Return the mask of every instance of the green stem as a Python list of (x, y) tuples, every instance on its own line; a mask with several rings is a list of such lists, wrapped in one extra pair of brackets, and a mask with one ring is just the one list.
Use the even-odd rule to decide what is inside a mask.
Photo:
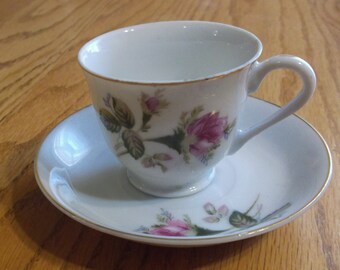
[(281, 212), (285, 210), (291, 206), (291, 203), (287, 202), (289, 203), (287, 203), (278, 209), (264, 217), (264, 218), (261, 219), (261, 222), (264, 222), (269, 220), (277, 215)]
[(244, 213), (246, 215), (251, 211), (257, 202), (259, 198), (259, 194), (256, 199), (249, 209)]
[(175, 150), (180, 154), (182, 153), (182, 148), (181, 144), (185, 137), (185, 134), (183, 130), (178, 128), (175, 131), (174, 129), (174, 134), (155, 138), (145, 139), (143, 141), (153, 142), (160, 143), (166, 145), (170, 148), (174, 149)]
[(198, 236), (202, 236), (213, 235), (225, 232), (230, 230), (233, 228), (230, 228), (222, 230), (211, 230), (197, 226), (198, 225), (194, 225), (194, 230), (196, 231), (197, 235)]
[(262, 209), (262, 205), (258, 208), (257, 212), (252, 216), (255, 218), (258, 216), (256, 215), (260, 215), (259, 214)]
[(142, 124), (140, 128), (141, 131), (145, 126), (151, 119), (152, 118), (152, 114), (148, 114), (144, 112), (143, 113)]

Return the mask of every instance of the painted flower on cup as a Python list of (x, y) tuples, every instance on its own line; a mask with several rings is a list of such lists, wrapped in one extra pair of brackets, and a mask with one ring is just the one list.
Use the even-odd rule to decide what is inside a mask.
[(207, 165), (209, 160), (213, 157), (214, 151), (216, 149), (220, 146), (221, 139), (225, 136), (225, 131), (228, 126), (228, 116), (221, 117), (219, 112), (208, 112), (201, 116), (199, 116), (203, 110), (203, 106), (199, 106), (194, 108), (191, 112), (186, 112), (182, 113), (178, 127), (185, 133), (185, 137), (181, 145), (184, 160), (188, 163), (190, 162), (190, 155), (195, 157), (199, 159), (202, 163)]
[(183, 158), (186, 163), (190, 163), (191, 157), (194, 157), (201, 161), (203, 164), (207, 165), (209, 160), (213, 157), (214, 151), (216, 149), (220, 146), (221, 141), (226, 135), (226, 131), (231, 132), (232, 128), (228, 123), (228, 117), (221, 117), (219, 112), (212, 112), (206, 113), (200, 116), (204, 109), (203, 106), (197, 106), (189, 112), (183, 112), (180, 117), (177, 128), (175, 128), (173, 134), (151, 139), (148, 140), (151, 141), (161, 143), (177, 151)]
[(153, 168), (157, 166), (161, 168), (162, 172), (166, 172), (168, 169), (164, 163), (173, 159), (172, 156), (166, 153), (156, 153), (151, 156), (149, 155), (145, 155), (142, 160), (142, 165), (146, 168)]
[(116, 134), (116, 142), (114, 148), (118, 156), (129, 155), (136, 160), (141, 160), (142, 167), (149, 168), (159, 168), (164, 174), (168, 169), (165, 163), (174, 158), (166, 153), (161, 153), (150, 155), (148, 151), (150, 143), (160, 143), (176, 151), (183, 159), (186, 163), (190, 163), (192, 157), (196, 158), (206, 165), (213, 156), (216, 149), (220, 146), (222, 138), (227, 139), (235, 124), (235, 120), (229, 123), (227, 116), (221, 116), (219, 112), (215, 111), (203, 113), (204, 109), (202, 105), (194, 107), (191, 111), (182, 113), (175, 128), (171, 134), (163, 136), (150, 138), (145, 138), (144, 133), (147, 133), (151, 127), (150, 121), (154, 115), (160, 116), (162, 110), (168, 107), (169, 103), (163, 96), (165, 90), (159, 89), (152, 94), (141, 92), (140, 102), (141, 108), (143, 113), (140, 126), (137, 126), (138, 120), (136, 116), (130, 108), (123, 100), (108, 93), (103, 99), (104, 106), (99, 109), (100, 120), (108, 131)]
[(153, 96), (154, 97), (145, 98), (147, 99), (143, 100), (144, 104), (145, 104), (146, 108), (151, 114), (155, 113), (160, 104), (160, 100), (157, 97)]
[(159, 115), (161, 110), (166, 108), (169, 104), (163, 96), (163, 91), (165, 90), (158, 89), (151, 97), (150, 95), (143, 92), (142, 93), (140, 101), (143, 113), (142, 125), (141, 129), (143, 132), (147, 132), (151, 127), (148, 123), (151, 119), (153, 115)]
[(201, 157), (208, 154), (211, 150), (216, 148), (219, 144), (221, 139), (224, 135), (224, 130), (227, 123), (227, 117), (220, 117), (218, 112), (210, 112), (212, 113), (207, 113), (195, 120), (189, 124), (186, 130), (190, 142), (189, 147), (189, 153), (197, 157)]

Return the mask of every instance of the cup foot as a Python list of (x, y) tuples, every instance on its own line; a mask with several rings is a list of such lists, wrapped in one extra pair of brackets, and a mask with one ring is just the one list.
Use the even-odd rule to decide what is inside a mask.
[(143, 177), (137, 175), (129, 170), (127, 170), (127, 174), (129, 181), (134, 187), (143, 192), (153, 196), (169, 198), (182, 197), (191, 195), (196, 193), (202, 190), (208, 186), (212, 181), (215, 175), (215, 168), (213, 168), (203, 175), (199, 180), (195, 179), (196, 180), (185, 185), (173, 186), (165, 187), (161, 184), (157, 185), (152, 185), (147, 183)]

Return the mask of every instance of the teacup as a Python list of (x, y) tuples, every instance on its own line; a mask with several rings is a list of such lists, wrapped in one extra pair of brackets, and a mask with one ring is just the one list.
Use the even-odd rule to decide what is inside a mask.
[[(93, 102), (103, 134), (108, 144), (122, 163), (126, 166), (129, 180), (137, 188), (152, 195), (164, 197), (177, 197), (195, 193), (205, 188), (214, 179), (214, 166), (227, 155), (233, 154), (251, 138), (270, 126), (288, 116), (305, 104), (315, 89), (316, 80), (314, 72), (308, 63), (298, 57), (286, 55), (278, 55), (261, 62), (256, 61), (262, 52), (262, 44), (254, 34), (240, 28), (219, 23), (199, 21), (174, 21), (152, 23), (128, 27), (103, 34), (86, 43), (81, 49), (78, 56), (79, 63), (85, 72)], [(268, 118), (245, 129), (238, 126), (239, 118), (248, 94), (256, 90), (267, 73), (277, 68), (287, 68), (296, 72), (302, 79), (303, 87), (299, 94), (290, 102)]]

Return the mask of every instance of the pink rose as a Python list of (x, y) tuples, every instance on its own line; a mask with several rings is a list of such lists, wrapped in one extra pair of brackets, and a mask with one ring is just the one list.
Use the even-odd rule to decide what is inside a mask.
[(187, 234), (190, 230), (189, 226), (184, 221), (178, 220), (170, 220), (168, 221), (167, 221), (166, 225), (159, 227), (154, 228), (149, 231), (149, 233), (153, 235), (170, 236), (186, 236)]
[(151, 113), (155, 112), (160, 103), (159, 99), (156, 97), (150, 97), (144, 101), (145, 104), (148, 109)]
[(220, 139), (224, 136), (224, 129), (227, 124), (227, 117), (219, 117), (219, 112), (216, 113), (208, 113), (197, 119), (190, 124), (187, 129), (187, 134), (191, 136), (195, 136), (197, 140), (195, 143), (189, 145), (189, 152), (195, 156), (200, 156), (208, 152), (211, 147), (219, 143)]

